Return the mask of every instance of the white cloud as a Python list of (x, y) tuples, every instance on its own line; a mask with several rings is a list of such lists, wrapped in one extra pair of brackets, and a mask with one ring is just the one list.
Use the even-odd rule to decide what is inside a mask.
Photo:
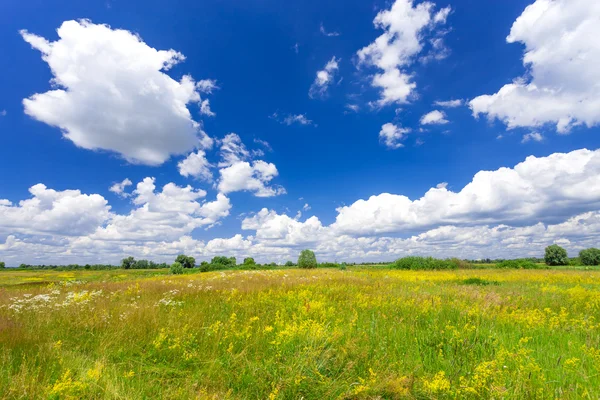
[(288, 125), (289, 126), (294, 124), (307, 125), (315, 125), (314, 122), (307, 117), (306, 114), (288, 114), (283, 118), (275, 111), (269, 118), (277, 121), (282, 124)]
[(305, 211), (309, 211), (311, 208), (309, 204), (307, 203), (305, 203), (303, 207), (304, 212)]
[(106, 199), (98, 194), (86, 195), (77, 190), (70, 190), (58, 191), (51, 189), (40, 183), (29, 188), (32, 198), (20, 201), (17, 206), (6, 200), (0, 201), (0, 234), (5, 233), (14, 234), (18, 233), (29, 234), (57, 234), (67, 236), (76, 236), (90, 233), (109, 218), (110, 208)]
[(53, 89), (45, 93), (37, 93), (22, 101), (26, 114), (44, 123), (60, 128), (64, 136), (79, 147), (92, 150), (106, 150), (118, 153), (130, 162), (152, 165), (160, 165), (172, 155), (185, 153), (198, 145), (210, 143), (210, 138), (203, 132), (199, 123), (193, 119), (187, 107), (189, 103), (201, 103), (200, 91), (209, 92), (214, 88), (214, 81), (203, 81), (195, 82), (191, 76), (185, 74), (178, 83), (164, 72), (185, 59), (182, 54), (174, 50), (158, 50), (149, 46), (137, 35), (128, 31), (95, 24), (87, 20), (65, 21), (57, 31), (60, 40), (52, 42), (24, 30), (20, 32), (24, 40), (42, 53), (42, 58), (49, 66), (53, 75), (52, 83)]
[(396, 149), (405, 146), (400, 142), (409, 131), (410, 133), (410, 129), (395, 125), (391, 123), (387, 123), (382, 126), (379, 135), (379, 140), (385, 144), (388, 148), (392, 149)]
[(421, 117), (420, 122), (421, 125), (436, 124), (446, 124), (449, 122), (446, 118), (445, 112), (437, 110), (434, 110), (426, 114)]
[(525, 134), (522, 139), (522, 143), (526, 143), (530, 141), (533, 141), (540, 142), (543, 140), (543, 136), (539, 133), (537, 132), (533, 132), (531, 133)]
[(320, 28), (320, 33), (325, 36), (330, 37), (335, 37), (340, 36), (340, 33), (339, 33), (335, 31), (330, 32), (326, 31), (322, 22), (321, 21)]
[(354, 112), (358, 112), (360, 108), (357, 104), (346, 104), (345, 107), (347, 109)]
[(442, 101), (435, 101), (434, 104), (441, 107), (452, 108), (458, 107), (463, 105), (464, 101), (461, 99), (452, 99), (454, 100)]
[(130, 196), (128, 195), (130, 194), (125, 192), (126, 187), (132, 185), (132, 181), (130, 179), (126, 178), (122, 181), (123, 182), (113, 184), (109, 189), (109, 191), (114, 193), (120, 197), (125, 197), (123, 198)]
[(334, 56), (325, 66), (323, 70), (317, 71), (315, 79), (309, 90), (309, 97), (313, 98), (323, 96), (325, 96), (329, 87), (333, 82), (336, 75), (339, 70), (339, 65), (340, 59), (338, 59)]
[(251, 163), (246, 161), (238, 161), (227, 167), (220, 169), (220, 177), (218, 185), (218, 190), (224, 194), (239, 191), (247, 191), (251, 192), (258, 197), (271, 197), (287, 193), (284, 188), (279, 186), (268, 186), (271, 180), (277, 176), (278, 172), (275, 165), (261, 160), (258, 160)]
[[(383, 71), (374, 75), (371, 85), (381, 90), (381, 97), (377, 103), (381, 106), (396, 103), (406, 103), (416, 87), (411, 74), (405, 69), (414, 63), (416, 57), (423, 49), (426, 38), (439, 25), (445, 24), (450, 8), (444, 8), (436, 13), (434, 4), (430, 2), (424, 2), (414, 6), (412, 0), (396, 0), (389, 10), (380, 11), (374, 19), (375, 28), (383, 29), (384, 33), (372, 43), (357, 52), (360, 65), (366, 65), (376, 67)], [(438, 41), (431, 42), (432, 46), (437, 46), (438, 50), (445, 48), (441, 37), (437, 37)]]
[(200, 107), (200, 113), (204, 115), (206, 115), (212, 117), (216, 115), (217, 114), (213, 112), (210, 107), (210, 103), (208, 99), (206, 99), (202, 101)]
[(438, 183), (436, 186), (437, 189), (446, 189), (448, 185), (448, 183), (446, 182), (440, 182), (442, 183)]
[(178, 169), (180, 174), (185, 177), (193, 177), (202, 181), (210, 182), (212, 179), (212, 173), (210, 169), (211, 165), (206, 158), (206, 153), (202, 150), (198, 150), (198, 151), (190, 153), (187, 157), (178, 163)]
[(196, 83), (196, 88), (199, 92), (203, 93), (207, 93), (209, 94), (213, 92), (215, 90), (220, 88), (217, 85), (216, 80), (209, 79), (205, 79), (197, 82)]
[(198, 201), (206, 196), (206, 191), (189, 187), (181, 187), (171, 183), (165, 184), (160, 192), (156, 192), (155, 179), (148, 177), (137, 184), (136, 190), (132, 194), (132, 202), (135, 207), (130, 213), (122, 215), (112, 215), (106, 226), (99, 227), (89, 238), (93, 240), (108, 241), (121, 241), (176, 240), (182, 236), (190, 234), (196, 228), (212, 226), (222, 218), (228, 216), (231, 206), (228, 198), (222, 194), (218, 194), (215, 201), (202, 203)]
[(4, 109), (0, 111), (0, 116), (4, 116), (3, 117), (7, 115), (7, 111)]
[(274, 150), (272, 148), (271, 146), (267, 141), (255, 138), (253, 141), (255, 141), (253, 142), (262, 146), (268, 151), (270, 152)]
[(239, 191), (247, 191), (251, 192), (258, 197), (271, 197), (287, 193), (284, 188), (276, 185), (269, 187), (269, 183), (278, 175), (278, 171), (275, 165), (261, 160), (249, 161), (251, 154), (242, 142), (240, 137), (234, 133), (229, 133), (221, 142), (221, 154), (222, 160), (219, 164), (220, 170), (219, 172), (220, 176), (217, 186), (218, 190), (224, 194)]
[(531, 156), (513, 168), (503, 168), (493, 171), (481, 171), (458, 193), (442, 188), (431, 188), (422, 198), (412, 201), (407, 196), (384, 193), (371, 197), (367, 200), (359, 200), (349, 206), (338, 208), (338, 215), (334, 224), (337, 231), (350, 234), (375, 234), (387, 232), (404, 232), (444, 224), (464, 224), (469, 225), (495, 223), (523, 224), (538, 220), (545, 221), (575, 214), (582, 211), (597, 209), (600, 205), (600, 150), (592, 151), (583, 149), (564, 154), (558, 153), (538, 158)]
[(476, 97), (469, 103), (474, 115), (485, 114), (491, 119), (497, 118), (505, 123), (509, 129), (517, 127), (539, 127), (548, 123), (555, 124), (558, 133), (566, 133), (575, 125), (584, 124), (590, 127), (600, 124), (600, 69), (596, 68), (600, 61), (600, 46), (596, 38), (600, 36), (600, 2), (593, 0), (538, 0), (525, 9), (514, 23), (507, 39), (508, 43), (522, 42), (525, 47), (523, 62), (527, 70), (527, 75), (505, 85), (495, 94)]

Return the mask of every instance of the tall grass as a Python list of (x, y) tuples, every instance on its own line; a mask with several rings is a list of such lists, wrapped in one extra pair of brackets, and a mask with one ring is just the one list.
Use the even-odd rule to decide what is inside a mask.
[(385, 269), (336, 269), (292, 270), (234, 271), (144, 277), (127, 271), (118, 279), (114, 271), (105, 271), (106, 276), (80, 271), (58, 279), (59, 272), (43, 272), (45, 284), (23, 285), (28, 275), (0, 274), (0, 398), (172, 399), (207, 398), (253, 399), (494, 398), (600, 398), (600, 273), (593, 271), (480, 270), (404, 271)]

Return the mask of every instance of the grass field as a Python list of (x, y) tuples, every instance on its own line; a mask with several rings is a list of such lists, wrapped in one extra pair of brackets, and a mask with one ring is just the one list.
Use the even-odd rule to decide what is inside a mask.
[(230, 271), (172, 276), (163, 271), (7, 271), (0, 273), (0, 398), (42, 399), (46, 398), (135, 399), (234, 399), (501, 398), (518, 399), (537, 398), (600, 398), (600, 271), (539, 270), (396, 271), (378, 268), (344, 270), (318, 270)]

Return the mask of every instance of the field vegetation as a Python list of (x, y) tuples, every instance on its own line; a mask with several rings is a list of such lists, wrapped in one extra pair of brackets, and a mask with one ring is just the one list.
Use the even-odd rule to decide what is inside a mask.
[(198, 266), (180, 256), (169, 269), (50, 270), (6, 269), (0, 273), (0, 398), (7, 399), (155, 399), (457, 399), (493, 399), (600, 398), (600, 269), (591, 265), (580, 271), (568, 266), (551, 267), (528, 260), (489, 265), (468, 263), (462, 260), (404, 259), (384, 266), (354, 266), (333, 263), (313, 265), (314, 254), (305, 253), (304, 268), (261, 266), (248, 257), (239, 265), (226, 256)]

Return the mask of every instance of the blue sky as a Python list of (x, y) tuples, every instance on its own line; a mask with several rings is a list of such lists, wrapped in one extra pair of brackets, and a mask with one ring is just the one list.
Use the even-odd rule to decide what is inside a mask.
[[(322, 260), (387, 260), (411, 253), (474, 258), (540, 255), (544, 245), (557, 242), (574, 252), (595, 242), (600, 196), (597, 161), (600, 94), (594, 60), (600, 61), (600, 49), (591, 39), (599, 10), (592, 0), (485, 2), (459, 0), (430, 2), (385, 1), (285, 2), (268, 1), (138, 2), (63, 2), (5, 3), (0, 6), (0, 32), (4, 57), (0, 58), (0, 225), (0, 258), (12, 263), (113, 262), (126, 255), (168, 260), (181, 251), (205, 259), (217, 254), (250, 255), (262, 261), (285, 261), (306, 247), (315, 249)], [(184, 173), (180, 165), (191, 153), (202, 166)], [(123, 193), (109, 188), (126, 179)], [(170, 182), (175, 190), (162, 190)]]

